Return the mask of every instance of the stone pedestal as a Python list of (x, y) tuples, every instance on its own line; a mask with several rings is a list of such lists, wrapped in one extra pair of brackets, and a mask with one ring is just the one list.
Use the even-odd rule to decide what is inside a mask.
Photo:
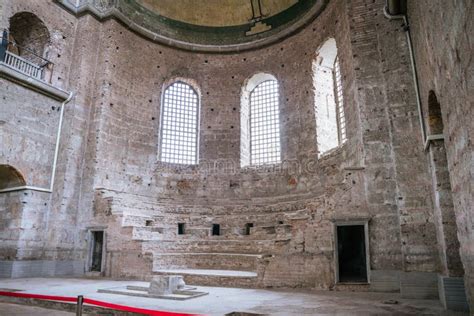
[(154, 295), (160, 295), (171, 294), (176, 291), (184, 288), (185, 284), (182, 276), (163, 276), (154, 276), (151, 281), (148, 293)]

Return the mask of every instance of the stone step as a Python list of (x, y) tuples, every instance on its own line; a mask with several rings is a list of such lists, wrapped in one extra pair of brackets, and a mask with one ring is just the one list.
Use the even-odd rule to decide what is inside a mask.
[(230, 270), (253, 271), (257, 270), (258, 259), (263, 257), (259, 254), (247, 254), (225, 253), (153, 253), (153, 266), (155, 270), (166, 268), (167, 269), (213, 269)]
[(284, 240), (260, 240), (238, 239), (202, 239), (198, 240), (195, 239), (191, 240), (172, 240), (150, 241), (142, 242), (144, 252), (157, 253), (173, 253), (177, 252), (188, 253), (211, 253), (264, 254), (271, 253), (275, 254), (284, 253), (289, 250), (288, 247), (290, 243), (290, 239)]
[(187, 285), (192, 285), (211, 286), (230, 287), (253, 288), (257, 287), (258, 277), (256, 272), (230, 270), (192, 269), (161, 269), (152, 271), (156, 275), (182, 275)]

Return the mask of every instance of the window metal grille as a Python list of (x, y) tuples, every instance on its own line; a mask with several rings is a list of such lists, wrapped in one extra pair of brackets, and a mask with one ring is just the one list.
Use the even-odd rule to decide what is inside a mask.
[(279, 112), (279, 100), (278, 83), (274, 80), (269, 80), (261, 83), (253, 89), (250, 95), (250, 155), (252, 165), (270, 164), (279, 163), (281, 159), (280, 148), (280, 135)]
[(181, 82), (175, 82), (164, 91), (161, 119), (161, 147), (160, 160), (167, 163), (186, 164), (197, 164), (198, 158), (198, 129), (199, 107), (199, 97), (195, 90), (188, 84)]
[(337, 56), (334, 64), (334, 78), (335, 96), (337, 116), (339, 145), (345, 142), (347, 138), (346, 137), (346, 124), (344, 110), (344, 103), (343, 96), (342, 81), (339, 60)]

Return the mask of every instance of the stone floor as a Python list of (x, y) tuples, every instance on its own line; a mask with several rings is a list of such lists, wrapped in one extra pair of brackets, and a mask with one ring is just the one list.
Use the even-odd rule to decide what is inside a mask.
[(38, 316), (68, 316), (75, 315), (75, 313), (66, 312), (62, 311), (57, 311), (49, 309), (32, 306), (27, 306), (14, 304), (4, 303), (0, 303), (0, 315), (3, 316), (33, 316), (31, 315)]
[[(209, 295), (185, 301), (179, 301), (125, 296), (105, 293), (97, 293), (98, 289), (105, 288), (120, 287), (128, 285), (147, 286), (147, 282), (131, 281), (119, 281), (100, 279), (44, 278), (26, 278), (22, 279), (0, 279), (0, 289), (22, 289), (21, 293), (29, 293), (68, 296), (84, 295), (85, 297), (114, 303), (150, 309), (203, 314), (208, 315), (223, 315), (233, 312), (250, 312), (275, 315), (396, 315), (467, 315), (467, 314), (444, 311), (439, 302), (431, 300), (415, 300), (401, 299), (399, 294), (385, 293), (349, 292), (288, 290), (265, 290), (207, 287), (198, 287), (198, 290), (208, 291)], [(41, 311), (34, 311), (29, 314), (24, 312), (27, 307), (2, 303), (0, 307), (0, 315), (41, 315)], [(69, 314), (52, 312), (43, 315), (68, 315)], [(399, 304), (386, 304), (388, 300), (397, 301)], [(7, 314), (1, 313), (5, 305), (8, 309)], [(4, 303), (7, 298), (0, 298)]]

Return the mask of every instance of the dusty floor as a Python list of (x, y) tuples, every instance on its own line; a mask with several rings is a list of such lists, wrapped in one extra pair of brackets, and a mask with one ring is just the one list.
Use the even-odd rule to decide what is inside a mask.
[(3, 316), (61, 316), (65, 316), (76, 315), (73, 313), (65, 312), (61, 311), (57, 311), (43, 308), (32, 306), (27, 306), (14, 304), (4, 303), (0, 303), (0, 315)]
[[(382, 293), (285, 290), (263, 290), (209, 287), (198, 287), (199, 290), (208, 291), (209, 295), (185, 301), (179, 301), (125, 296), (101, 293), (97, 293), (98, 289), (118, 287), (129, 285), (137, 285), (148, 286), (146, 282), (132, 281), (119, 281), (99, 279), (34, 278), (24, 279), (0, 279), (0, 288), (22, 290), (21, 293), (28, 293), (70, 296), (84, 295), (85, 297), (120, 304), (151, 309), (212, 315), (223, 315), (234, 311), (258, 313), (276, 315), (439, 315), (468, 315), (463, 313), (445, 312), (438, 301), (430, 300), (415, 300), (401, 299), (399, 294)], [(65, 315), (70, 314), (52, 312), (41, 314), (41, 309), (29, 311), (28, 308), (37, 308), (8, 304), (1, 304), (0, 309), (0, 315)], [(385, 304), (386, 300), (395, 300), (399, 304)]]

